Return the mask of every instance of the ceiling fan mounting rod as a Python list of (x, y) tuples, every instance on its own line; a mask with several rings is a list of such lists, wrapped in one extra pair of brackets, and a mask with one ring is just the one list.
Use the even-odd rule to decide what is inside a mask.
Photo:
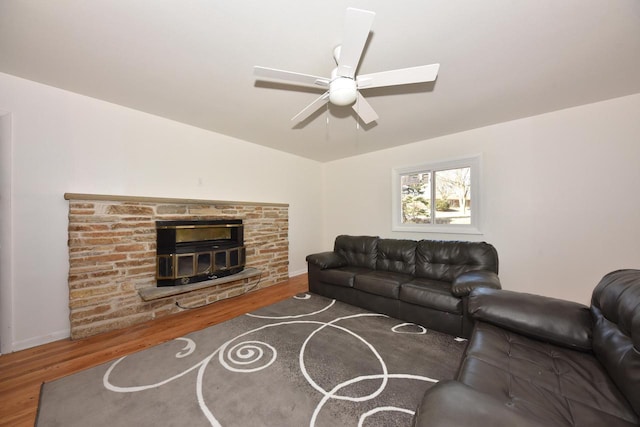
[(339, 64), (339, 61), (341, 49), (341, 45), (338, 45), (334, 48), (333, 53), (333, 57), (336, 64)]

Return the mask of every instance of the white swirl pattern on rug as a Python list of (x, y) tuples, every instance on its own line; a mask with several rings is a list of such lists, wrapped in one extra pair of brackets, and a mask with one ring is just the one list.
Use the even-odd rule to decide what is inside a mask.
[[(247, 314), (247, 316), (264, 319), (285, 321), (265, 325), (245, 332), (227, 341), (204, 359), (178, 374), (159, 382), (143, 385), (123, 387), (112, 384), (110, 378), (112, 373), (127, 356), (118, 359), (109, 367), (103, 377), (103, 384), (106, 389), (119, 393), (133, 393), (163, 386), (197, 369), (196, 393), (199, 407), (208, 420), (211, 426), (222, 426), (205, 401), (203, 389), (203, 379), (207, 368), (216, 355), (221, 366), (232, 372), (254, 372), (268, 368), (278, 357), (277, 349), (267, 343), (253, 340), (239, 341), (247, 336), (264, 329), (295, 324), (318, 325), (307, 337), (299, 350), (299, 366), (305, 379), (322, 397), (310, 419), (309, 426), (314, 427), (320, 412), (330, 400), (341, 400), (355, 402), (361, 402), (373, 399), (382, 393), (390, 379), (407, 379), (435, 383), (439, 380), (423, 376), (404, 374), (390, 374), (384, 361), (374, 346), (359, 335), (337, 323), (344, 320), (362, 317), (389, 317), (381, 314), (363, 313), (336, 318), (328, 322), (313, 320), (295, 320), (314, 315), (328, 310), (336, 303), (333, 299), (328, 305), (321, 309), (310, 313), (290, 316), (266, 316)], [(310, 375), (305, 365), (305, 352), (313, 337), (326, 328), (332, 328), (347, 333), (366, 346), (379, 362), (381, 373), (355, 377), (336, 385), (330, 390), (324, 389)], [(350, 396), (339, 392), (352, 384), (379, 379), (379, 386), (371, 393), (361, 396)], [(360, 415), (358, 426), (363, 426), (367, 418), (381, 412), (396, 412), (413, 416), (414, 410), (392, 406), (379, 406)], [(400, 334), (426, 334), (426, 328), (410, 323), (402, 323), (393, 327), (392, 332)], [(183, 358), (195, 352), (196, 344), (192, 339), (182, 337), (175, 340), (185, 342), (185, 347), (174, 356), (177, 358)], [(311, 295), (293, 297), (299, 299), (310, 299)], [(245, 367), (261, 361), (261, 365), (250, 368)]]

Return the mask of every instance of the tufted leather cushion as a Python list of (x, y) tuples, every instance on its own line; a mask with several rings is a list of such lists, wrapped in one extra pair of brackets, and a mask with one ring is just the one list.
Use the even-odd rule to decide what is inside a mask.
[(348, 265), (350, 266), (374, 269), (376, 265), (378, 237), (368, 236), (355, 236), (341, 235), (335, 238), (334, 251), (346, 259)]
[(413, 275), (415, 271), (415, 255), (417, 242), (410, 240), (383, 239), (378, 240), (376, 268), (377, 270), (394, 272)]
[(591, 311), (594, 323), (592, 348), (595, 354), (634, 408), (636, 412), (640, 415), (640, 270), (619, 270), (606, 275), (595, 288), (592, 296)]
[(458, 375), (458, 380), (474, 389), (488, 394), (503, 402), (504, 408), (534, 419), (541, 418), (547, 420), (546, 425), (583, 426), (637, 426), (638, 418), (603, 367), (592, 353), (576, 351), (529, 338), (480, 321), (476, 326)]
[(483, 242), (441, 241), (423, 240), (417, 243), (416, 262), (416, 276), (436, 280), (452, 282), (457, 276), (468, 271), (481, 270), (488, 270), (498, 274), (498, 257), (496, 249), (490, 244)]
[(479, 391), (457, 381), (446, 380), (439, 382), (428, 390), (416, 411), (412, 427), (558, 427), (558, 424), (553, 424), (536, 413), (523, 413), (516, 408), (505, 405), (504, 400)]

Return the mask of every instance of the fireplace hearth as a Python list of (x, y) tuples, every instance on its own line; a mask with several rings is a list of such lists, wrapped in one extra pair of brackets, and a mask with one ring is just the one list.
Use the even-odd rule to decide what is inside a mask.
[(238, 219), (228, 220), (200, 220), (156, 221), (157, 241), (157, 255), (156, 272), (157, 286), (179, 286), (218, 278), (241, 272), (245, 267), (246, 251), (244, 244), (244, 229), (242, 220)]

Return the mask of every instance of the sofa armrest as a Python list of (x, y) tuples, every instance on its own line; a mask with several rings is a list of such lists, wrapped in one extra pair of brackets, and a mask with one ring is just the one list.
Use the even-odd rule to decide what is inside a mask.
[(468, 312), (474, 319), (486, 322), (520, 334), (546, 342), (578, 350), (587, 351), (591, 350), (592, 334), (592, 321), (589, 308), (579, 303), (542, 296), (511, 291), (481, 288), (475, 290), (470, 294), (468, 302)]
[(501, 286), (499, 278), (497, 274), (491, 271), (485, 270), (476, 270), (474, 271), (470, 271), (463, 273), (456, 277), (452, 283), (452, 294), (457, 297), (463, 297), (469, 295), (470, 292), (476, 288), (485, 287), (496, 289), (501, 289)]
[(499, 400), (495, 397), (476, 390), (462, 383), (455, 381), (443, 381), (430, 388), (425, 394), (415, 413), (413, 421), (413, 427), (512, 427), (549, 427), (549, 421), (536, 419), (534, 414), (519, 412), (516, 402)]
[(348, 265), (346, 259), (337, 253), (332, 251), (328, 252), (325, 252), (309, 255), (305, 258), (308, 263), (318, 266), (321, 269), (325, 269), (342, 267)]

